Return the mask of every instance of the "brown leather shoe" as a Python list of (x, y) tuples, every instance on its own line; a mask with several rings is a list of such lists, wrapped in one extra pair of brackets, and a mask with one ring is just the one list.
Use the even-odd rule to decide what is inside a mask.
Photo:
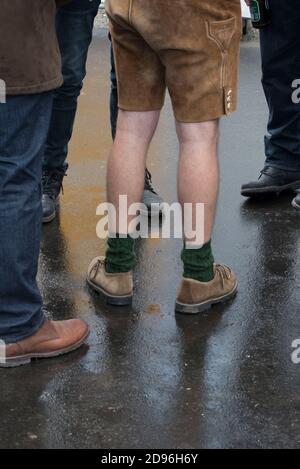
[(133, 284), (132, 271), (121, 273), (111, 274), (113, 273), (107, 273), (105, 269), (105, 257), (96, 257), (91, 263), (88, 270), (87, 279), (88, 284), (96, 291), (101, 294), (107, 303), (113, 305), (128, 305), (132, 303), (133, 291)]
[(79, 319), (72, 319), (64, 321), (53, 321), (45, 320), (42, 327), (33, 335), (25, 339), (18, 342), (5, 345), (5, 352), (1, 351), (0, 367), (14, 367), (30, 363), (32, 358), (50, 358), (65, 354), (75, 350), (81, 346), (89, 335), (89, 329), (87, 324), (83, 321)]
[(192, 279), (184, 278), (181, 283), (179, 289), (175, 308), (176, 312), (186, 314), (197, 314), (210, 308), (213, 304), (220, 303), (227, 301), (234, 297), (237, 291), (237, 280), (235, 274), (227, 265), (215, 264), (214, 267), (215, 276), (213, 280), (209, 282), (202, 282)]

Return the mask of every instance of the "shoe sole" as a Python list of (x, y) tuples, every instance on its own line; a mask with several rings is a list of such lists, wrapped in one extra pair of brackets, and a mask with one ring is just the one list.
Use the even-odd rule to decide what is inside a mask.
[(56, 210), (53, 214), (47, 217), (43, 217), (42, 222), (44, 224), (50, 223), (52, 221), (56, 218)]
[(300, 205), (298, 204), (297, 203), (294, 199), (292, 202), (292, 205), (295, 209), (300, 210)]
[(132, 303), (133, 295), (117, 296), (115, 296), (111, 295), (99, 286), (94, 283), (87, 277), (87, 282), (90, 287), (98, 293), (100, 294), (107, 304), (117, 306), (124, 306), (131, 305)]
[(0, 368), (11, 368), (25, 365), (30, 364), (33, 359), (43, 359), (52, 358), (67, 354), (72, 352), (76, 350), (82, 346), (90, 334), (90, 330), (88, 329), (87, 333), (76, 343), (68, 347), (49, 353), (34, 353), (16, 357), (8, 358), (5, 360), (5, 364), (0, 362)]
[(234, 298), (237, 293), (238, 282), (236, 284), (233, 290), (227, 294), (221, 297), (212, 299), (196, 304), (184, 304), (176, 301), (175, 308), (175, 312), (181, 314), (190, 314), (188, 315), (198, 314), (205, 311), (209, 309), (214, 305), (220, 303), (224, 303)]
[(44, 224), (46, 224), (52, 222), (56, 217), (57, 213), (57, 209), (60, 203), (60, 197), (58, 196), (55, 203), (55, 209), (53, 213), (49, 216), (47, 217), (43, 217), (42, 222)]
[(241, 195), (247, 197), (255, 197), (265, 195), (276, 194), (280, 194), (285, 191), (291, 191), (295, 190), (300, 189), (300, 181), (296, 181), (296, 182), (291, 183), (281, 186), (271, 186), (267, 188), (263, 188), (243, 189), (241, 191)]

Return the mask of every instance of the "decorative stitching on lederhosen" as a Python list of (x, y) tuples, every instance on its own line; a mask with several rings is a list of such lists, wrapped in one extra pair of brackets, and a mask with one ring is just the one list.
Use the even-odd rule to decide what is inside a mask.
[(129, 24), (132, 24), (132, 16), (133, 4), (133, 0), (130, 0), (129, 4), (128, 19)]
[(236, 18), (234, 17), (228, 18), (230, 19), (220, 21), (206, 22), (206, 30), (208, 38), (215, 42), (219, 49), (221, 53), (222, 57), (220, 83), (222, 90), (223, 88), (225, 113), (228, 114), (231, 112), (233, 95), (232, 89), (229, 87), (228, 78), (228, 72), (227, 68), (228, 58), (228, 50), (232, 39), (236, 30)]

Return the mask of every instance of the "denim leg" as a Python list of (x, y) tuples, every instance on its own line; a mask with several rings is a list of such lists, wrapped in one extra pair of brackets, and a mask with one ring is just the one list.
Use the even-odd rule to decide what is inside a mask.
[(50, 121), (53, 93), (49, 93), (27, 96), (7, 97), (7, 104), (0, 104), (0, 259), (0, 339), (8, 343), (20, 340), (35, 333), (41, 326), (44, 320), (42, 309), (42, 300), (36, 281), (40, 243), (41, 219), (41, 182), (42, 162), (44, 146)]
[(83, 84), (86, 73), (86, 66), (88, 51), (92, 38), (94, 22), (96, 16), (100, 5), (100, 0), (74, 0), (59, 10), (57, 14), (56, 23), (57, 34), (62, 58), (62, 70), (64, 78), (64, 84), (55, 93), (50, 127), (45, 149), (44, 162), (44, 169), (53, 170), (51, 169), (66, 170), (67, 166), (68, 145), (72, 135), (77, 108), (77, 103)]
[(299, 0), (284, 1), (280, 0), (269, 0), (272, 13), (272, 24), (261, 31), (261, 44), (263, 76), (262, 81), (264, 90), (269, 108), (269, 114), (268, 133), (265, 138), (266, 165), (292, 171), (300, 171), (300, 104), (294, 104), (292, 100), (292, 83), (296, 78), (300, 78), (300, 46), (299, 23)]
[(118, 92), (116, 72), (115, 66), (114, 55), (112, 45), (111, 47), (111, 72), (110, 76), (111, 80), (110, 101), (110, 114), (111, 128), (112, 138), (115, 139), (117, 125), (118, 111)]

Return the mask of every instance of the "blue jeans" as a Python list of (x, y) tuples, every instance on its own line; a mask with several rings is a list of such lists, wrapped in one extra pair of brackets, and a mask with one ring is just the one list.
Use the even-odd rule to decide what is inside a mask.
[(272, 24), (261, 31), (261, 45), (263, 77), (262, 81), (269, 109), (268, 133), (265, 138), (266, 165), (281, 169), (293, 171), (300, 171), (300, 105), (292, 102), (292, 82), (300, 77), (300, 45), (299, 22), (299, 0), (284, 1), (280, 0), (269, 0), (270, 7), (272, 12)]
[(45, 148), (44, 161), (43, 165), (44, 169), (49, 170), (56, 169), (64, 171), (67, 169), (67, 165), (68, 145), (71, 138), (77, 109), (77, 103), (83, 84), (86, 73), (86, 65), (89, 47), (92, 40), (94, 21), (99, 9), (100, 0), (75, 0), (60, 9), (57, 14), (56, 23), (57, 34), (62, 58), (62, 70), (64, 78), (64, 84), (55, 93), (50, 127)]
[(40, 243), (41, 219), (41, 180), (43, 152), (51, 115), (53, 92), (38, 94), (39, 95), (8, 97), (6, 104), (0, 104), (0, 281), (0, 339), (8, 343), (20, 340), (35, 333), (41, 326), (44, 320), (42, 309), (42, 301), (36, 280)]

